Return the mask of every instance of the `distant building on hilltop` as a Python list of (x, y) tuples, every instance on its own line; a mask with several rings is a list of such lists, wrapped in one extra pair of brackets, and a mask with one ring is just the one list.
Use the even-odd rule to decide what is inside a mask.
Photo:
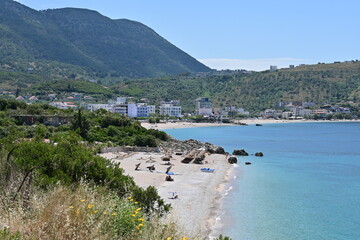
[(29, 99), (29, 101), (39, 101), (39, 99), (35, 96), (31, 96)]
[(14, 100), (21, 101), (25, 101), (25, 98), (21, 96), (19, 96)]
[(278, 70), (278, 67), (276, 66), (271, 65), (270, 68), (270, 72), (274, 72)]

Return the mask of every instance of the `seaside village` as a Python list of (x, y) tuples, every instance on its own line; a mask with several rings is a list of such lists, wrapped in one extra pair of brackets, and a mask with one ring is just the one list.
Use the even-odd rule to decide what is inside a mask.
[[(348, 119), (357, 118), (352, 113), (350, 107), (342, 107), (338, 105), (332, 105), (325, 103), (303, 102), (280, 102), (276, 103), (273, 109), (266, 109), (265, 111), (256, 113), (250, 113), (242, 108), (235, 106), (226, 106), (222, 108), (214, 107), (209, 97), (200, 97), (194, 100), (194, 112), (183, 113), (180, 100), (162, 101), (157, 105), (148, 104), (148, 99), (144, 98), (137, 102), (131, 97), (118, 97), (107, 101), (107, 103), (97, 104), (92, 103), (94, 98), (90, 96), (84, 96), (80, 93), (72, 93), (71, 96), (62, 99), (55, 94), (49, 94), (44, 100), (53, 106), (62, 109), (76, 109), (80, 107), (87, 110), (92, 111), (103, 109), (113, 113), (117, 113), (134, 118), (147, 118), (157, 116), (161, 117), (176, 118), (201, 117), (203, 121), (207, 120), (228, 123), (237, 118), (279, 119), (286, 119), (290, 120), (297, 119), (330, 119), (334, 117), (340, 119), (344, 118)], [(39, 98), (35, 96), (19, 96), (14, 99), (20, 101), (24, 101), (30, 104), (39, 102)], [(352, 105), (352, 101), (341, 104)]]

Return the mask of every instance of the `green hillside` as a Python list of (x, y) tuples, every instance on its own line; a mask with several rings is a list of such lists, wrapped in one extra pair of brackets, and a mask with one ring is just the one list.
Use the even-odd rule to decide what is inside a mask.
[(182, 106), (188, 111), (194, 110), (193, 100), (201, 96), (209, 97), (214, 103), (215, 107), (223, 107), (229, 105), (235, 105), (253, 111), (257, 111), (273, 107), (278, 101), (306, 101), (318, 103), (335, 103), (344, 100), (360, 101), (360, 62), (355, 61), (342, 63), (309, 65), (290, 69), (281, 69), (276, 72), (240, 73), (202, 77), (201, 78), (193, 77), (170, 77), (124, 81), (115, 87), (115, 94), (139, 97), (146, 97), (155, 102), (161, 99), (169, 100), (172, 99), (178, 99), (182, 101)]
[(30, 71), (34, 74), (45, 75), (55, 77), (68, 77), (74, 74), (78, 77), (90, 77), (103, 78), (108, 76), (115, 77), (150, 77), (166, 75), (174, 75), (185, 72), (200, 72), (209, 71), (210, 69), (173, 45), (146, 26), (140, 23), (124, 19), (118, 20), (112, 20), (94, 11), (70, 8), (41, 11), (34, 10), (11, 0), (0, 0), (0, 70), (21, 72)]

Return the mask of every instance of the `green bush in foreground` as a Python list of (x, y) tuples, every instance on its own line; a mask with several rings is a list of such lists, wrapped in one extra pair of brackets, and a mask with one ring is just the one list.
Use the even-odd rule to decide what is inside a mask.
[[(164, 203), (157, 193), (157, 190), (153, 187), (149, 187), (145, 189), (138, 187), (130, 176), (124, 175), (123, 170), (119, 166), (119, 164), (115, 164), (110, 161), (99, 156), (94, 155), (94, 151), (81, 142), (79, 137), (75, 134), (61, 134), (55, 139), (57, 144), (51, 143), (44, 143), (41, 139), (36, 138), (31, 141), (21, 141), (15, 144), (11, 143), (3, 143), (3, 156), (9, 156), (8, 159), (25, 177), (23, 181), (30, 185), (34, 184), (42, 189), (46, 190), (50, 189), (58, 183), (66, 185), (76, 184), (83, 180), (96, 185), (105, 187), (110, 191), (115, 192), (119, 197), (123, 197), (127, 195), (133, 195), (135, 200), (139, 202), (139, 206), (145, 209), (148, 214), (156, 213), (161, 215), (170, 210), (170, 205)], [(19, 193), (22, 190), (20, 185)]]

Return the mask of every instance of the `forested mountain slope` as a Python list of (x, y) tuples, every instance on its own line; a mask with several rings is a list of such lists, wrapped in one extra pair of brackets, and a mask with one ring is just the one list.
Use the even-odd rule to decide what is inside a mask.
[(11, 0), (0, 0), (0, 70), (15, 71), (25, 71), (30, 70), (36, 74), (67, 77), (73, 74), (80, 76), (104, 77), (110, 75), (114, 77), (149, 77), (179, 74), (185, 72), (198, 72), (209, 71), (210, 69), (160, 36), (154, 31), (141, 23), (124, 19), (118, 20), (113, 20), (102, 15), (95, 11), (83, 9), (67, 8), (42, 11), (37, 11)]

